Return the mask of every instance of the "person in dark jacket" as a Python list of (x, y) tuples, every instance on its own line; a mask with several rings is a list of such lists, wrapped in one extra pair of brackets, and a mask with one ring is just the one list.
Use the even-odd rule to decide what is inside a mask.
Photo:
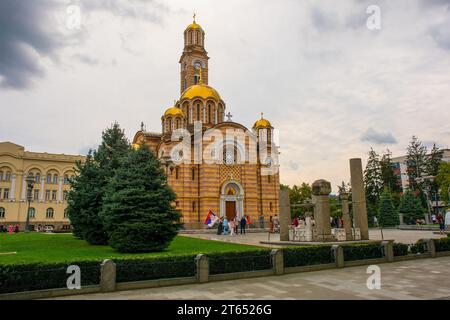
[(247, 223), (246, 217), (244, 216), (243, 215), (240, 221), (240, 231), (241, 235), (246, 233), (245, 231)]
[(222, 235), (223, 231), (223, 222), (222, 218), (219, 220), (217, 233), (218, 235)]

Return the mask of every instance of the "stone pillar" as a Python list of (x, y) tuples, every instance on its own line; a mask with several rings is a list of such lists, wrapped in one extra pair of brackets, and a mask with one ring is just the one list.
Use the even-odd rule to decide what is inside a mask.
[(42, 175), (41, 177), (41, 181), (40, 194), (39, 200), (42, 202), (44, 201), (45, 191), (45, 187), (46, 175)]
[(399, 213), (399, 219), (400, 225), (403, 225), (404, 224), (404, 220), (403, 213)]
[(16, 175), (14, 172), (11, 176), (11, 185), (10, 198), (13, 202), (15, 200), (15, 196), (16, 182)]
[(335, 260), (335, 263), (337, 268), (343, 268), (345, 263), (344, 260), (344, 258), (343, 247), (342, 247), (338, 245), (333, 245), (331, 249)]
[(198, 254), (195, 259), (196, 267), (196, 274), (197, 282), (201, 283), (205, 283), (209, 281), (209, 260), (207, 256), (207, 255), (202, 254)]
[(323, 179), (315, 181), (312, 185), (313, 202), (315, 205), (315, 214), (314, 212), (315, 225), (317, 232), (317, 239), (313, 239), (316, 241), (330, 241), (332, 238), (331, 234), (330, 211), (329, 195), (331, 192), (331, 183)]
[(343, 227), (345, 230), (346, 236), (346, 240), (349, 241), (353, 240), (352, 227), (352, 225), (349, 212), (349, 203), (348, 198), (349, 200), (349, 194), (347, 193), (341, 193), (340, 196), (342, 204), (342, 209)]
[(58, 184), (58, 195), (57, 200), (61, 202), (63, 201), (63, 177), (59, 177)]
[(387, 262), (393, 262), (394, 260), (393, 241), (382, 241), (381, 246), (382, 244), (384, 254), (384, 258), (385, 256)]
[(426, 244), (427, 252), (431, 253), (430, 254), (430, 257), (434, 258), (436, 257), (436, 253), (435, 244), (433, 239), (425, 239), (422, 241)]
[(115, 291), (116, 287), (116, 265), (112, 260), (106, 259), (105, 259), (101, 265), (100, 276), (100, 283), (101, 291), (104, 292), (110, 292)]
[(22, 183), (21, 200), (24, 201), (26, 201), (27, 183), (26, 180), (26, 174), (24, 173), (23, 172)]
[(289, 241), (289, 227), (291, 223), (291, 213), (290, 206), (289, 191), (287, 190), (280, 189), (279, 193), (280, 217), (279, 219), (280, 223), (280, 241)]
[(361, 240), (369, 240), (368, 223), (366, 203), (364, 186), (363, 177), (362, 162), (360, 158), (355, 158), (350, 160), (350, 165), (351, 183), (352, 193), (353, 215), (354, 220), (355, 224), (355, 228), (359, 228), (361, 233)]
[(271, 256), (273, 271), (275, 275), (280, 275), (284, 274), (284, 266), (283, 251), (280, 249), (273, 249), (271, 252)]

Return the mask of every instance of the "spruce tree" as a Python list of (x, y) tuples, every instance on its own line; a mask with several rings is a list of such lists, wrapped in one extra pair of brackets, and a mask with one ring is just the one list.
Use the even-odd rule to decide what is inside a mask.
[(407, 224), (411, 224), (409, 225), (415, 224), (417, 219), (424, 219), (424, 211), (421, 205), (420, 200), (416, 198), (412, 192), (408, 190), (401, 198), (400, 202), (399, 209), (398, 208), (399, 213), (403, 214), (403, 221)]
[(139, 148), (131, 151), (123, 159), (120, 166), (116, 171), (114, 176), (110, 181), (104, 198), (102, 215), (109, 238), (109, 245), (120, 252), (141, 252), (162, 251), (167, 247), (176, 235), (180, 225), (178, 221), (180, 217), (179, 213), (173, 208), (172, 203), (177, 197), (167, 183), (167, 179), (161, 167), (161, 163), (148, 148), (143, 145)]
[(369, 153), (369, 157), (367, 163), (364, 173), (364, 181), (366, 194), (366, 198), (368, 202), (371, 206), (376, 206), (382, 191), (383, 185), (379, 155), (371, 148)]
[(391, 160), (392, 153), (388, 148), (382, 156), (380, 160), (381, 175), (383, 187), (388, 189), (390, 192), (396, 194), (402, 192), (399, 179), (397, 175), (395, 175), (393, 168), (393, 164)]
[(386, 188), (381, 195), (379, 207), (379, 225), (382, 227), (393, 227), (399, 225), (399, 217), (398, 213), (395, 209), (390, 192)]
[(407, 158), (406, 162), (407, 166), (407, 170), (409, 181), (409, 187), (412, 191), (421, 190), (421, 187), (417, 181), (417, 178), (419, 178), (427, 172), (427, 149), (417, 137), (413, 136), (407, 149)]
[(71, 189), (68, 194), (68, 203), (67, 212), (73, 228), (73, 235), (80, 239), (84, 239), (91, 244), (98, 245), (107, 244), (107, 237), (98, 215), (101, 207), (101, 199), (99, 196), (100, 192), (99, 187), (100, 171), (98, 166), (95, 162), (92, 155), (92, 151), (88, 152), (85, 162), (76, 162), (76, 176), (70, 181)]
[(102, 141), (97, 150), (89, 153), (84, 164), (79, 164), (77, 168), (77, 176), (72, 184), (72, 190), (69, 194), (68, 209), (69, 218), (74, 229), (74, 235), (85, 240), (91, 244), (99, 245), (108, 243), (108, 236), (104, 229), (102, 218), (99, 216), (102, 210), (103, 198), (108, 182), (113, 176), (120, 163), (120, 159), (129, 152), (130, 146), (128, 141), (118, 123), (114, 123), (111, 127), (106, 129), (102, 134)]

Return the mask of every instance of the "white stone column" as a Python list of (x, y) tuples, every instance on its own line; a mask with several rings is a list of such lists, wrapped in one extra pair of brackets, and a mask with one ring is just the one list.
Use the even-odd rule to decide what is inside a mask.
[(41, 181), (40, 194), (39, 200), (42, 202), (44, 201), (45, 191), (45, 183), (46, 175), (42, 175), (41, 177)]
[(15, 200), (15, 196), (16, 180), (16, 175), (14, 172), (11, 177), (11, 187), (10, 198), (11, 200)]
[(215, 122), (214, 120), (215, 124), (218, 124), (218, 110), (216, 107), (215, 112), (215, 116), (214, 114), (215, 118)]
[(62, 202), (63, 200), (63, 177), (59, 177), (58, 194), (57, 198), (58, 200), (58, 201)]
[(23, 176), (22, 183), (21, 200), (24, 201), (26, 200), (26, 194), (27, 190), (26, 185), (27, 184), (26, 181), (26, 176), (24, 172)]

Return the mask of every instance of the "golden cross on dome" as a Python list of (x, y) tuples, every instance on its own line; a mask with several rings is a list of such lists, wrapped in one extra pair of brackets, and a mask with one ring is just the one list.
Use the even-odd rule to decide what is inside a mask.
[(196, 13), (194, 13), (193, 18), (193, 22), (196, 23)]
[(263, 119), (263, 112), (261, 112), (261, 119)]

